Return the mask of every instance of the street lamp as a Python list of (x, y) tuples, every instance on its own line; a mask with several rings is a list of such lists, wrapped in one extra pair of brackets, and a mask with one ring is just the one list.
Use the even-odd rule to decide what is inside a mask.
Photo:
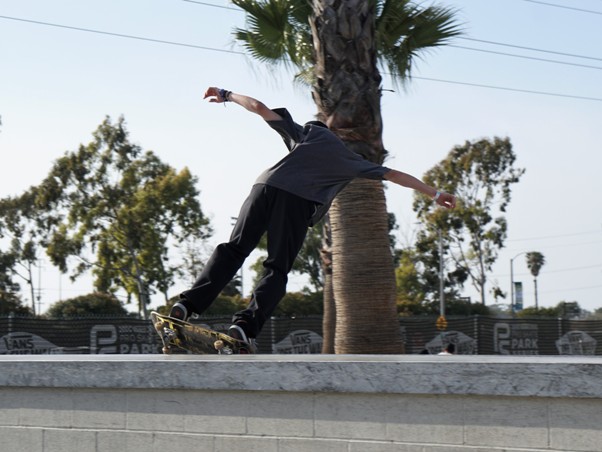
[(516, 255), (512, 258), (510, 260), (510, 271), (511, 299), (510, 303), (511, 307), (511, 312), (514, 313), (514, 287), (513, 266), (513, 261), (518, 257), (527, 253), (528, 252), (521, 252)]

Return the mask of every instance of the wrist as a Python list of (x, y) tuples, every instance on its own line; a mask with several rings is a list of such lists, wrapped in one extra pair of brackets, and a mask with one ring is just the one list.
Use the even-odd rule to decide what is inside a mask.
[(219, 88), (218, 93), (223, 102), (228, 102), (229, 100), (229, 96), (231, 95), (231, 91), (229, 91), (224, 89), (220, 89)]

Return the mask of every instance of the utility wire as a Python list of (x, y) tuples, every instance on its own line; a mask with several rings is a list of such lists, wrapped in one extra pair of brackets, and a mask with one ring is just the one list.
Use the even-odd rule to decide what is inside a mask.
[(225, 6), (208, 3), (199, 1), (191, 0), (181, 0), (189, 3), (193, 3), (201, 5), (206, 6), (224, 9), (242, 12), (241, 8), (236, 8)]
[(532, 60), (565, 65), (587, 68), (592, 69), (602, 70), (602, 67), (575, 63), (561, 61), (522, 55), (508, 53), (475, 48), (455, 45), (453, 44), (447, 44), (446, 47), (456, 48), (492, 54)]
[(595, 268), (602, 268), (602, 264), (596, 264), (598, 265), (593, 265), (577, 267), (568, 268), (552, 270), (548, 269), (546, 269), (546, 274), (551, 273), (561, 273), (570, 271), (574, 271), (590, 269)]
[(523, 1), (536, 4), (559, 8), (571, 10), (582, 12), (599, 15), (602, 15), (602, 12), (572, 7), (556, 4), (546, 2), (535, 0), (523, 0)]
[[(240, 55), (247, 55), (243, 52), (220, 49), (209, 47), (172, 41), (163, 40), (111, 32), (79, 27), (70, 26), (46, 22), (0, 15), (0, 19), (4, 19), (53, 27), (98, 34), (122, 38), (132, 39), (149, 42), (192, 48), (210, 51)], [(472, 83), (446, 80), (432, 78), (413, 76), (415, 79), (468, 86), (517, 92), (544, 95), (585, 100), (602, 102), (602, 98), (589, 97), (539, 91), (512, 88)]]
[(602, 102), (602, 98), (589, 97), (585, 96), (580, 96), (557, 93), (522, 89), (513, 88), (473, 83), (438, 79), (425, 77), (413, 76), (410, 78), (416, 79), (435, 82), (445, 83), (468, 86), (492, 89), (516, 92), (551, 96), (584, 100)]
[(535, 240), (548, 239), (566, 237), (570, 237), (587, 235), (596, 234), (602, 234), (602, 229), (597, 229), (599, 230), (595, 230), (579, 232), (563, 234), (554, 235), (523, 238), (515, 239), (508, 239), (508, 241), (528, 241)]
[(587, 290), (599, 288), (602, 288), (602, 285), (595, 285), (593, 286), (576, 287), (568, 288), (563, 288), (555, 290), (539, 291), (539, 294), (548, 294), (561, 293), (570, 291), (583, 290)]
[(464, 40), (489, 44), (508, 47), (539, 52), (572, 57), (577, 58), (588, 59), (598, 61), (602, 61), (602, 58), (587, 56), (548, 50), (541, 49), (511, 44), (492, 41), (473, 38), (461, 37), (454, 38)]
[(243, 55), (247, 55), (243, 52), (220, 49), (197, 45), (151, 38), (137, 36), (104, 31), (79, 27), (70, 26), (26, 19), (0, 15), (0, 19), (4, 19), (17, 21), (53, 27), (72, 30), (111, 36), (138, 40), (163, 44), (193, 48), (210, 51)]

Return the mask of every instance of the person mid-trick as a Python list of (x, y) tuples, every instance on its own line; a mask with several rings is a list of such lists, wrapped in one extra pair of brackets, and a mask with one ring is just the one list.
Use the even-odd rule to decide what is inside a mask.
[(440, 191), (405, 173), (369, 161), (348, 149), (343, 142), (330, 130), (328, 125), (318, 121), (310, 121), (302, 125), (296, 123), (285, 108), (271, 109), (255, 98), (210, 86), (203, 97), (212, 103), (233, 102), (262, 117), (282, 138), (289, 152), (285, 157), (260, 174), (241, 208), (228, 242), (218, 245), (191, 288), (180, 295), (180, 299), (172, 308), (170, 316), (186, 321), (193, 313), (200, 314), (206, 310), (235, 275), (263, 236), (267, 232), (267, 257), (263, 263), (264, 271), (253, 292), (247, 308), (234, 314), (228, 335), (247, 343), (254, 351), (255, 339), (285, 293), (289, 273), (304, 241), (308, 228), (316, 224), (326, 213), (336, 195), (355, 178), (387, 180), (430, 196), (437, 204), (446, 208), (455, 208), (456, 200), (453, 195)]

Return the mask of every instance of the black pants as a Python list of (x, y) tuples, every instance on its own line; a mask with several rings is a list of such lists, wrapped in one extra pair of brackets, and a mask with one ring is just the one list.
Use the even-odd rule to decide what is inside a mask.
[(218, 245), (191, 289), (182, 293), (182, 301), (188, 310), (200, 314), (206, 310), (239, 270), (244, 261), (255, 248), (266, 231), (268, 258), (263, 262), (264, 272), (253, 293), (248, 308), (234, 315), (233, 322), (239, 324), (245, 331), (249, 337), (256, 337), (265, 322), (270, 316), (286, 292), (286, 286), (293, 263), (303, 244), (311, 219), (317, 204), (287, 192), (270, 186), (259, 184), (254, 186), (241, 209), (229, 242)]

